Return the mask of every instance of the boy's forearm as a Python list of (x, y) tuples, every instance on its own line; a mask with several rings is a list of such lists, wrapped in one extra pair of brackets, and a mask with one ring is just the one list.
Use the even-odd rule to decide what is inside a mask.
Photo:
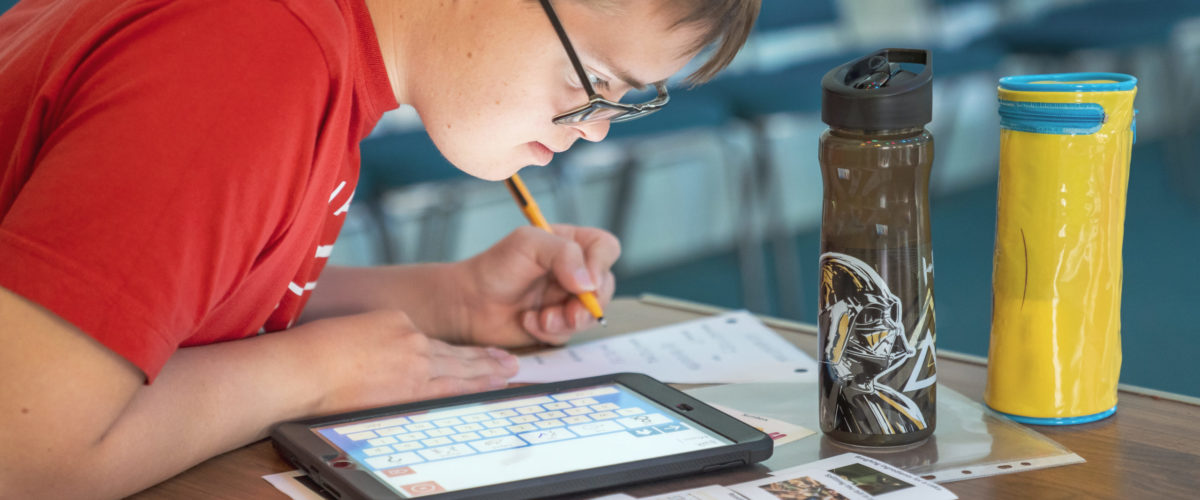
[(460, 296), (463, 286), (458, 263), (429, 263), (425, 264), (372, 267), (356, 267), (328, 266), (321, 275), (318, 285), (303, 312), (300, 322), (378, 310), (400, 310), (408, 314), (420, 330), (432, 337), (456, 343), (462, 343), (466, 312), (462, 310), (463, 301)]
[(60, 498), (118, 498), (139, 491), (171, 477), (211, 457), (265, 437), (272, 423), (320, 413), (324, 379), (319, 348), (306, 349), (304, 343), (311, 338), (300, 331), (265, 336), (233, 342), (180, 349), (170, 360), (152, 385), (142, 387), (99, 442), (89, 448), (82, 443), (72, 452), (71, 463), (43, 477), (45, 484), (32, 484), (40, 496)]

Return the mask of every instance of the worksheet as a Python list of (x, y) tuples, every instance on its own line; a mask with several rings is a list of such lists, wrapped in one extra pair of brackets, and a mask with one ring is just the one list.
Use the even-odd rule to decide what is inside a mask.
[(771, 478), (733, 485), (728, 488), (741, 495), (728, 498), (759, 500), (787, 500), (810, 499), (833, 500), (949, 500), (958, 498), (953, 493), (939, 485), (872, 458), (852, 453), (846, 453), (815, 462), (773, 472)]
[(714, 485), (637, 499), (642, 500), (897, 500), (949, 500), (957, 498), (952, 492), (937, 484), (905, 472), (890, 465), (858, 454), (847, 453), (819, 461), (779, 471), (772, 472), (772, 477), (728, 486)]
[(521, 370), (510, 382), (529, 383), (551, 382), (618, 372), (640, 372), (667, 383), (808, 382), (816, 382), (816, 361), (746, 311), (737, 311), (720, 315), (622, 335), (520, 357)]
[(814, 431), (792, 423), (769, 417), (750, 413), (728, 407), (706, 402), (710, 406), (739, 420), (769, 435), (772, 439), (775, 447), (795, 441), (814, 434)]

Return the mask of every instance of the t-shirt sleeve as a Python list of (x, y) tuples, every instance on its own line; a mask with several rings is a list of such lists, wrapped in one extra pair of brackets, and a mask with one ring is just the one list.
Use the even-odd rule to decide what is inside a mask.
[(65, 72), (49, 106), (35, 167), (0, 226), (0, 285), (44, 306), (139, 367), (150, 382), (181, 343), (210, 312), (234, 291), (264, 250), (286, 229), (306, 186), (331, 83), (325, 55), (304, 24), (279, 3), (266, 0), (186, 0), (128, 12), (122, 19), (104, 19), (94, 39), (82, 42), (74, 67)]

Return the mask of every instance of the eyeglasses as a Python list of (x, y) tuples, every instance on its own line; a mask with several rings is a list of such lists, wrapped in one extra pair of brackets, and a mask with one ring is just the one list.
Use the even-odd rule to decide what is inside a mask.
[(580, 80), (582, 86), (589, 96), (588, 103), (553, 118), (554, 124), (571, 124), (606, 120), (612, 123), (627, 121), (643, 117), (659, 110), (670, 100), (665, 83), (661, 82), (654, 83), (658, 96), (648, 102), (637, 104), (628, 104), (616, 102), (606, 99), (594, 90), (586, 73), (549, 0), (539, 0), (557, 34)]

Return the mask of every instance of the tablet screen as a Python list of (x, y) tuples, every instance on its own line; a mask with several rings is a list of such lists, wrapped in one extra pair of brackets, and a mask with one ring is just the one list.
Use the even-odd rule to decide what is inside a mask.
[(349, 424), (315, 427), (313, 431), (403, 497), (415, 497), (676, 454), (730, 444), (730, 440), (692, 422), (618, 383), (559, 392), (446, 407), (435, 410), (393, 415)]

